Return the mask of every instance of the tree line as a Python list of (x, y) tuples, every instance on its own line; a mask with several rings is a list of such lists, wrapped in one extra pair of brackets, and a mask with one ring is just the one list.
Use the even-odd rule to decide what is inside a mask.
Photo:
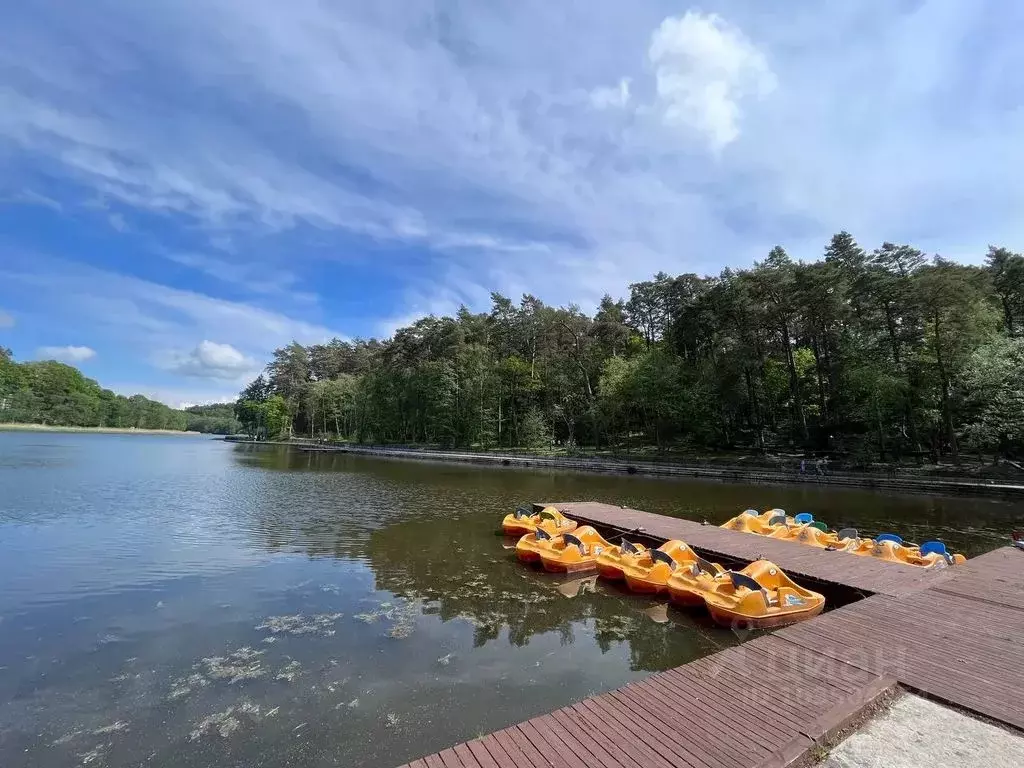
[(518, 302), (494, 293), (490, 312), (474, 313), (464, 307), (453, 317), (424, 317), (385, 340), (338, 340), (306, 347), (295, 342), (276, 351), (264, 374), (242, 391), (234, 410), (244, 429), (254, 436), (305, 435), (378, 443), (419, 443), (456, 446), (544, 448), (548, 446), (758, 451), (789, 450), (845, 456), (861, 462), (948, 458), (958, 462), (963, 451), (1019, 456), (1024, 438), (1024, 256), (993, 246), (981, 267), (927, 256), (912, 246), (887, 243), (867, 252), (846, 231), (833, 236), (818, 261), (795, 261), (779, 246), (749, 269), (726, 269), (716, 276), (658, 274), (651, 280), (630, 285), (628, 299), (605, 296), (592, 317), (576, 306), (552, 307), (527, 294)]
[(15, 362), (9, 349), (0, 347), (0, 423), (25, 423), (61, 426), (185, 430), (188, 425), (188, 415), (140, 395), (122, 396), (102, 387), (94, 380), (86, 377), (75, 367), (54, 361)]

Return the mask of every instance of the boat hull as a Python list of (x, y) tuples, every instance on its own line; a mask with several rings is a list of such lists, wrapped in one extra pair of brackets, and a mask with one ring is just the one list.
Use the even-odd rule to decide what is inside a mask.
[(700, 593), (681, 590), (668, 587), (667, 590), (670, 600), (673, 605), (686, 608), (696, 608), (703, 607), (705, 603), (704, 597)]
[(607, 580), (620, 581), (625, 578), (621, 568), (610, 565), (598, 565), (597, 568), (599, 576)]
[(564, 574), (571, 574), (592, 572), (598, 569), (595, 560), (567, 561), (563, 561), (556, 559), (541, 557), (541, 561), (544, 568), (548, 572)]
[(643, 594), (656, 595), (667, 591), (667, 585), (640, 578), (634, 577), (626, 573), (625, 578), (628, 589), (633, 592)]
[(754, 629), (769, 629), (785, 626), (815, 617), (821, 613), (824, 607), (824, 602), (812, 606), (805, 610), (759, 616), (748, 616), (710, 603), (706, 603), (709, 614), (716, 623), (724, 627)]

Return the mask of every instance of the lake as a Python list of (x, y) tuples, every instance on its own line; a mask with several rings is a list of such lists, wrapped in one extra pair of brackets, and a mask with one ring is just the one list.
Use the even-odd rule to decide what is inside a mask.
[(1024, 505), (999, 501), (883, 495), (876, 492), (615, 477), (308, 453), (191, 437), (0, 433), (0, 766), (37, 766), (390, 766), (730, 646), (739, 640), (702, 617), (670, 610), (668, 623), (655, 622), (658, 603), (598, 584), (594, 589), (522, 567), (495, 532), (503, 515), (522, 501), (593, 499), (718, 523), (749, 506), (811, 512), (835, 526), (854, 524), (867, 533), (893, 529), (917, 540), (938, 536), (971, 556), (999, 546), (1024, 516)]

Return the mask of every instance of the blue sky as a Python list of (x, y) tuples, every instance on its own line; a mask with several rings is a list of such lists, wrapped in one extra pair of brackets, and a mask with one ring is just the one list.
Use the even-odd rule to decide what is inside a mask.
[(339, 2), (324, 0), (92, 0), (86, 4), (38, 0), (8, 6), (0, 32), (0, 342), (22, 360), (50, 356), (71, 361), (115, 391), (152, 395), (174, 405), (230, 399), (283, 343), (385, 335), (418, 315), (488, 308), (491, 290), (591, 308), (600, 297), (661, 270), (709, 272), (749, 264), (780, 242), (797, 258), (817, 258), (831, 233), (847, 228), (868, 248), (890, 239), (963, 260), (980, 260), (990, 242), (1023, 248), (1024, 48), (1018, 44), (1024, 4), (981, 0), (762, 2), (624, 2), (617, 0), (474, 2), (466, 0)]

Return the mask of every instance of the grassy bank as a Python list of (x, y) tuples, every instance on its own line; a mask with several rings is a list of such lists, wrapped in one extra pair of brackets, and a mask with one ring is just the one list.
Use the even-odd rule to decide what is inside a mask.
[(125, 434), (195, 436), (202, 433), (196, 432), (173, 430), (106, 427), (85, 427), (50, 425), (46, 424), (0, 423), (0, 431), (49, 432), (80, 433)]

